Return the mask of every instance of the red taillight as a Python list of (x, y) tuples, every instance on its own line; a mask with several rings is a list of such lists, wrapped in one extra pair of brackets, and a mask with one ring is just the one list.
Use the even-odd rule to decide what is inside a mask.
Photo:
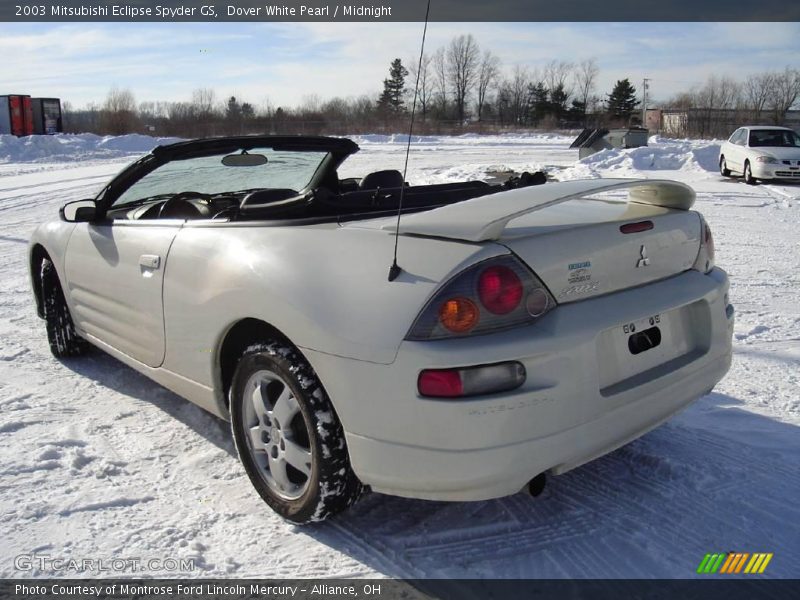
[(694, 269), (704, 273), (708, 273), (714, 268), (715, 256), (715, 246), (711, 230), (705, 221), (701, 216), (701, 233), (700, 248), (697, 257), (693, 266)]
[(519, 259), (511, 254), (492, 258), (468, 267), (442, 285), (425, 305), (406, 336), (407, 340), (422, 341), (479, 335), (529, 324), (556, 306), (555, 300), (541, 281)]
[(424, 397), (443, 398), (456, 398), (489, 394), (513, 390), (518, 388), (526, 381), (526, 372), (524, 366), (518, 362), (506, 362), (495, 364), (454, 369), (437, 369), (423, 370), (418, 376), (418, 390), (420, 395)]
[(519, 306), (523, 293), (523, 286), (519, 277), (511, 268), (504, 266), (494, 266), (486, 269), (480, 274), (478, 285), (478, 292), (481, 303), (490, 312), (497, 315), (501, 315), (509, 313)]
[(649, 221), (645, 221), (633, 223), (628, 223), (620, 226), (621, 233), (625, 234), (636, 233), (650, 230), (654, 228), (654, 222), (647, 220)]
[(715, 256), (715, 247), (713, 237), (710, 228), (706, 222), (705, 226), (704, 239), (707, 255), (709, 260), (713, 263)]
[(427, 370), (421, 372), (418, 379), (418, 389), (420, 394), (424, 396), (435, 397), (459, 397), (463, 395), (463, 386), (460, 374), (458, 370)]

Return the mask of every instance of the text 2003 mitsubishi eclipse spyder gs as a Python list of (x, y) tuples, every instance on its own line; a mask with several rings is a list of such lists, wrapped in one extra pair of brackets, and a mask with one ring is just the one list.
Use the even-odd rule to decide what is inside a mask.
[[(691, 208), (695, 193), (682, 183), (656, 180), (589, 180), (531, 186), (535, 177), (521, 177), (499, 187), (477, 181), (410, 187), (398, 171), (378, 171), (359, 179), (339, 179), (336, 168), (359, 147), (349, 139), (261, 136), (197, 140), (159, 147), (118, 174), (95, 199), (67, 203), (59, 220), (39, 226), (30, 243), (30, 268), (39, 314), (44, 318), (51, 349), (57, 357), (80, 355), (91, 343), (210, 412), (231, 421), (233, 437), (246, 472), (265, 501), (284, 518), (300, 523), (326, 518), (352, 505), (366, 485), (385, 494), (456, 502), (489, 499), (540, 487), (544, 473), (560, 474), (637, 438), (713, 388), (730, 367), (733, 318), (726, 273), (714, 266), (714, 247), (708, 224)], [(404, 199), (397, 240), (399, 275), (390, 282), (400, 190)]]

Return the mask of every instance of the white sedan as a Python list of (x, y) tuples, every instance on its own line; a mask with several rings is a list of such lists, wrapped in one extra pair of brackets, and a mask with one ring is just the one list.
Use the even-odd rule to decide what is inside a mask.
[(789, 128), (773, 126), (746, 126), (736, 130), (727, 141), (723, 143), (720, 149), (719, 163), (720, 173), (725, 177), (741, 173), (746, 183), (753, 184), (758, 180), (786, 179), (800, 182), (800, 136)]
[(545, 473), (560, 474), (637, 438), (711, 390), (729, 369), (734, 310), (728, 299), (728, 275), (714, 265), (714, 247), (709, 224), (692, 208), (695, 194), (686, 184), (654, 180), (594, 180), (539, 184), (544, 176), (521, 176), (499, 187), (476, 181), (410, 187), (397, 170), (376, 171), (360, 179), (339, 179), (338, 166), (359, 147), (342, 138), (254, 136), (191, 141), (160, 147), (122, 171), (95, 198), (65, 204), (60, 219), (41, 225), (31, 238), (29, 260), (36, 303), (55, 357), (77, 357), (94, 345), (231, 424), (233, 440), (256, 491), (282, 517), (301, 524), (344, 511), (368, 486), (379, 492), (422, 499), (473, 501), (542, 489)]

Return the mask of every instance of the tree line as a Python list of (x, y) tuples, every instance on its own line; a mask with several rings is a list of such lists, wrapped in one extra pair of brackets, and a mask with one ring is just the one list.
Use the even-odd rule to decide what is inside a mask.
[[(454, 36), (450, 42), (417, 60), (392, 59), (379, 94), (324, 99), (317, 95), (306, 96), (297, 106), (274, 106), (267, 99), (257, 104), (232, 96), (218, 97), (213, 89), (198, 88), (186, 102), (137, 102), (130, 89), (111, 88), (103, 104), (76, 109), (65, 102), (65, 130), (118, 135), (131, 132), (188, 137), (258, 133), (354, 134), (373, 132), (393, 133), (406, 130), (413, 107), (416, 133), (442, 133), (641, 125), (641, 95), (629, 78), (619, 79), (607, 93), (598, 91), (599, 66), (593, 57), (576, 62), (552, 60), (539, 69), (518, 65), (504, 71), (501, 61), (489, 48), (482, 48), (472, 34)], [(752, 75), (741, 81), (713, 75), (705, 83), (670, 99), (664, 106), (693, 112), (697, 135), (718, 135), (721, 122), (719, 111), (737, 111), (736, 116), (782, 123), (788, 110), (797, 104), (800, 93), (800, 70), (787, 67), (782, 71)]]
[(686, 114), (682, 129), (682, 134), (696, 137), (727, 136), (737, 127), (747, 123), (754, 124), (785, 125), (788, 111), (797, 106), (800, 99), (800, 70), (787, 67), (783, 70), (753, 74), (739, 80), (726, 76), (711, 75), (703, 85), (675, 95), (664, 106)]

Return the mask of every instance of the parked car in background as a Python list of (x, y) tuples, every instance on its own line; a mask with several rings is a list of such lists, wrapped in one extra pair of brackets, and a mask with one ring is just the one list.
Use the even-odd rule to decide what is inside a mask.
[(380, 170), (358, 179), (340, 179), (337, 169), (359, 146), (346, 138), (255, 136), (192, 141), (159, 147), (118, 174), (95, 199), (72, 201), (61, 208), (61, 218), (40, 226), (32, 236), (29, 258), (35, 301), (55, 357), (76, 357), (94, 345), (230, 423), (233, 439), (248, 476), (265, 501), (284, 518), (300, 523), (323, 519), (349, 507), (367, 485), (381, 493), (434, 500), (475, 501), (541, 489), (545, 473), (561, 474), (637, 438), (711, 390), (729, 369), (734, 310), (728, 299), (728, 277), (715, 263), (711, 228), (692, 207), (696, 194), (684, 183), (656, 180), (584, 180), (538, 185), (533, 175), (495, 186), (480, 181), (408, 186), (399, 170)]
[(745, 126), (736, 130), (727, 141), (723, 143), (720, 149), (719, 164), (720, 172), (723, 176), (742, 175), (746, 183), (753, 184), (758, 180), (766, 181), (776, 179), (786, 179), (800, 182), (800, 137), (792, 129), (774, 126)]

